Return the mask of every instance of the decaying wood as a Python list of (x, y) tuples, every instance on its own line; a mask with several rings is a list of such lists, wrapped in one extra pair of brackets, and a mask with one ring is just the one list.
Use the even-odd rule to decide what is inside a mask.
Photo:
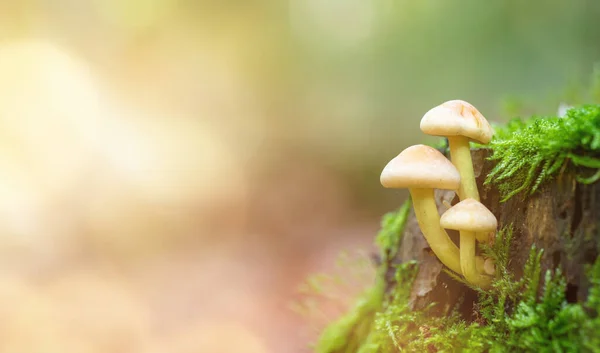
[[(561, 268), (567, 280), (567, 299), (572, 302), (585, 300), (589, 286), (585, 274), (585, 267), (593, 262), (598, 255), (600, 244), (600, 183), (585, 185), (577, 183), (573, 172), (564, 171), (556, 178), (546, 183), (534, 195), (524, 198), (518, 195), (503, 203), (497, 188), (482, 186), (486, 176), (494, 166), (493, 162), (487, 160), (490, 151), (483, 149), (471, 151), (482, 202), (497, 216), (500, 228), (509, 225), (513, 226), (513, 238), (510, 250), (511, 259), (509, 267), (517, 279), (521, 276), (532, 245), (544, 250), (541, 264), (543, 274), (548, 269)], [(410, 214), (402, 242), (393, 262), (398, 263), (414, 260), (419, 261), (419, 270), (411, 291), (411, 304), (414, 309), (420, 309), (433, 302), (438, 303), (435, 310), (442, 316), (458, 304), (461, 312), (467, 316), (473, 312), (472, 308), (476, 295), (472, 290), (449, 277), (442, 269), (442, 265), (431, 251), (420, 230), (413, 214)], [(453, 204), (459, 201), (453, 192), (436, 191), (436, 199), (440, 215), (447, 209), (441, 201), (445, 200)], [(458, 245), (458, 233), (450, 231), (449, 234)], [(390, 289), (394, 286), (392, 274), (388, 274), (388, 282)]]

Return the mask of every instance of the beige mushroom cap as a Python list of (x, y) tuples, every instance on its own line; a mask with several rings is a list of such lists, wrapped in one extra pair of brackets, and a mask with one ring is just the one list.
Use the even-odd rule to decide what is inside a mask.
[(493, 133), (493, 131), (490, 125), (483, 115), (472, 105), (462, 100), (451, 100), (429, 110), (423, 117), (420, 123), (421, 130), (426, 134), (438, 136), (465, 136), (472, 140), (485, 144), (490, 143)]
[(467, 198), (454, 206), (448, 210), (441, 216), (440, 223), (443, 228), (457, 230), (476, 232), (489, 232), (497, 229), (497, 219), (482, 203), (471, 198)]
[(434, 188), (439, 189), (458, 190), (460, 183), (460, 174), (453, 164), (443, 155), (437, 150), (429, 146), (423, 145), (414, 145), (406, 149), (388, 163), (382, 172), (380, 179), (382, 185), (387, 188)]

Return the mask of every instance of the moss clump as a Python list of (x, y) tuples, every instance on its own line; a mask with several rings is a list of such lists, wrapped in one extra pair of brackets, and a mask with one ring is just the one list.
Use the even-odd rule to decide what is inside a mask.
[(391, 259), (393, 259), (400, 245), (404, 231), (404, 228), (410, 212), (412, 204), (411, 200), (409, 197), (397, 211), (388, 213), (383, 216), (381, 223), (381, 229), (377, 235), (375, 241), (380, 250), (380, 254), (383, 266), (386, 271), (390, 264)]
[(409, 332), (408, 328), (422, 313), (410, 311), (408, 303), (411, 285), (416, 275), (418, 267), (415, 262), (408, 262), (398, 266), (395, 275), (395, 280), (398, 285), (392, 294), (386, 299), (383, 306), (385, 309), (375, 314), (374, 324), (366, 340), (361, 346), (359, 350), (352, 352), (367, 353), (382, 353), (395, 351), (399, 344), (398, 333)]
[(378, 270), (374, 287), (366, 291), (346, 314), (330, 325), (323, 331), (315, 347), (315, 353), (328, 353), (357, 352), (362, 344), (367, 341), (367, 337), (372, 330), (372, 324), (376, 313), (381, 310), (384, 299), (385, 285), (385, 274), (390, 266), (390, 262), (399, 247), (408, 215), (411, 208), (410, 198), (395, 212), (390, 212), (382, 218), (381, 229), (376, 238), (376, 243), (381, 251), (381, 259), (382, 263)]
[(585, 105), (580, 107), (569, 109), (565, 117), (534, 117), (526, 121), (519, 119), (512, 120), (507, 126), (498, 130), (489, 146), (492, 151), (490, 159), (496, 161), (496, 166), (488, 176), (486, 180), (486, 185), (492, 183), (498, 186), (504, 202), (518, 193), (531, 194), (538, 190), (542, 184), (558, 174), (562, 167), (568, 164), (577, 167), (584, 167), (595, 171), (580, 169), (578, 178), (580, 183), (591, 183), (597, 181), (600, 177), (600, 105)]
[(383, 296), (385, 288), (385, 282), (382, 278), (378, 278), (376, 285), (365, 293), (348, 313), (329, 326), (324, 330), (315, 347), (315, 352), (320, 353), (347, 352), (356, 352), (369, 333), (371, 324), (375, 313), (381, 308)]

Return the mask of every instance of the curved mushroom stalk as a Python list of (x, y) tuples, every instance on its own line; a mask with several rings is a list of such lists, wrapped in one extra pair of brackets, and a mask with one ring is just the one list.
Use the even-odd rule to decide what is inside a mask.
[(440, 261), (451, 270), (462, 275), (459, 249), (449, 237), (445, 230), (441, 227), (439, 215), (435, 201), (433, 189), (416, 188), (409, 189), (413, 202), (414, 211), (420, 228), (429, 245)]
[[(434, 198), (434, 189), (428, 189), (416, 188), (414, 189), (409, 189), (411, 196), (416, 217), (420, 228), (431, 249), (442, 263), (450, 269), (458, 274), (463, 274), (460, 251), (456, 245), (450, 238), (445, 230), (440, 223), (440, 218)], [(485, 259), (479, 256), (475, 256), (475, 266), (477, 273), (486, 273), (491, 274), (486, 269), (486, 265), (490, 268), (493, 264), (488, 264), (490, 259)]]

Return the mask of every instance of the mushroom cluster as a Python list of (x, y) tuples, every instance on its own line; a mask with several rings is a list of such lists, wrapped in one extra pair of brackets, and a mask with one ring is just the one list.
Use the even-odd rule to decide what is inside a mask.
[[(490, 142), (493, 132), (489, 124), (482, 114), (473, 105), (461, 100), (453, 100), (444, 103), (428, 111), (421, 120), (420, 127), (425, 134), (448, 137), (451, 161), (436, 149), (422, 144), (408, 147), (386, 165), (381, 175), (381, 184), (387, 188), (409, 188), (416, 217), (420, 228), (431, 249), (442, 263), (456, 273), (463, 276), (468, 283), (481, 288), (488, 288), (495, 270), (493, 261), (476, 255), (476, 241), (487, 242), (489, 234), (496, 231), (497, 221), (495, 217), (480, 201), (470, 151), (470, 140), (485, 144)], [(434, 198), (434, 189), (455, 190), (461, 201), (449, 209), (440, 217)], [(456, 230), (460, 232), (460, 249), (448, 236), (446, 229)]]

